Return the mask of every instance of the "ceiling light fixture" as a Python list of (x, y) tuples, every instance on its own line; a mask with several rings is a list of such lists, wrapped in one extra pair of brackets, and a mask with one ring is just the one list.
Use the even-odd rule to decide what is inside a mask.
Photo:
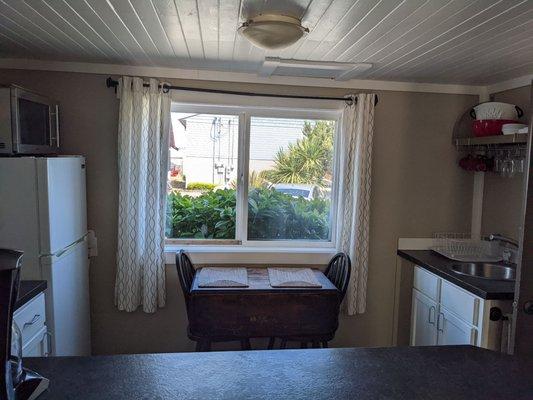
[(261, 14), (244, 22), (238, 30), (240, 34), (256, 46), (268, 50), (276, 50), (285, 48), (295, 43), (310, 31), (301, 25), (301, 21), (297, 18), (283, 15), (273, 14)]

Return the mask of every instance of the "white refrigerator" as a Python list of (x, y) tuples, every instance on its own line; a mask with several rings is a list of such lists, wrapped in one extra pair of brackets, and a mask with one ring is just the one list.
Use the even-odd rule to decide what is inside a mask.
[(62, 356), (90, 355), (89, 265), (87, 239), (85, 171), (85, 158), (80, 156), (59, 156), (57, 157), (18, 157), (0, 158), (0, 247), (22, 250), (24, 253), (21, 274), (22, 279), (46, 280), (48, 287), (45, 293), (46, 307), (46, 322), (51, 338), (51, 355)]

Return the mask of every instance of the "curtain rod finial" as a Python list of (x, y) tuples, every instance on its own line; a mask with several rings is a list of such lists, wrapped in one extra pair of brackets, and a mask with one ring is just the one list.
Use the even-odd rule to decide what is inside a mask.
[(117, 89), (119, 82), (116, 80), (112, 79), (112, 77), (108, 77), (106, 80), (106, 84), (107, 88), (114, 88), (115, 94), (117, 93)]
[(108, 77), (106, 80), (106, 86), (109, 88), (114, 87), (115, 89), (118, 85), (118, 81), (114, 80), (112, 77)]

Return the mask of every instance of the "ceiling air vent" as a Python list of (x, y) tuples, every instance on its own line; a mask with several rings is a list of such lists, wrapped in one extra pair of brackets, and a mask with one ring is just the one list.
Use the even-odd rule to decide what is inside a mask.
[(298, 77), (321, 78), (328, 78), (342, 81), (354, 78), (360, 73), (371, 68), (373, 64), (367, 63), (359, 63), (327, 62), (290, 59), (284, 59), (273, 57), (266, 57), (258, 72), (259, 76), (265, 77), (274, 76), (289, 76)]

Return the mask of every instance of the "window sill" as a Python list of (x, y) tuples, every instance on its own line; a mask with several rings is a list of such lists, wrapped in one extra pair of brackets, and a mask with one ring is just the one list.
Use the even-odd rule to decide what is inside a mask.
[(186, 250), (189, 254), (193, 263), (200, 264), (261, 264), (326, 265), (334, 254), (337, 252), (335, 248), (301, 248), (289, 247), (285, 248), (232, 246), (232, 245), (221, 246), (197, 245), (166, 245), (165, 250), (166, 264), (175, 264), (175, 252), (181, 249)]

